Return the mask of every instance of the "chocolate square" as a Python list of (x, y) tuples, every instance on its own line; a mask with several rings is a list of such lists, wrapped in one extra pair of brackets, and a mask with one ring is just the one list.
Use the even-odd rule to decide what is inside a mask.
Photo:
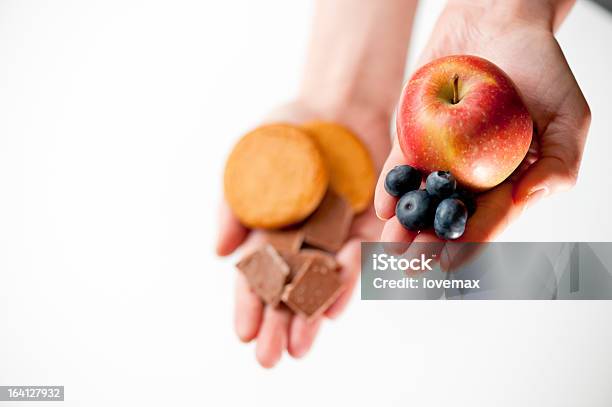
[(310, 260), (321, 263), (331, 270), (336, 271), (339, 267), (333, 255), (321, 250), (315, 249), (304, 249), (296, 253), (279, 252), (289, 267), (289, 275), (287, 278), (287, 283), (291, 282), (306, 262)]
[(275, 249), (270, 245), (266, 244), (258, 250), (243, 258), (236, 266), (245, 276), (254, 292), (266, 303), (275, 306), (279, 303), (289, 272), (289, 267)]
[(264, 240), (274, 247), (279, 253), (297, 253), (301, 247), (304, 239), (304, 231), (300, 228), (291, 228), (293, 229), (271, 230), (265, 230), (263, 233)]
[(329, 268), (325, 261), (318, 261), (314, 258), (310, 258), (304, 263), (292, 282), (287, 285), (283, 293), (282, 299), (294, 312), (303, 316), (309, 320), (315, 319), (323, 313), (338, 297), (342, 290), (342, 285), (337, 272)]
[(348, 237), (353, 217), (353, 212), (348, 201), (333, 192), (329, 190), (323, 200), (319, 207), (307, 221), (304, 226), (304, 241), (310, 245), (327, 251), (334, 252), (340, 249)]

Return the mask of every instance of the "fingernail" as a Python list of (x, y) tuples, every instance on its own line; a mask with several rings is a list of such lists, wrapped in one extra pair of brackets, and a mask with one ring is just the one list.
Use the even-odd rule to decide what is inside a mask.
[(241, 342), (247, 343), (249, 342), (249, 338), (247, 336), (245, 332), (246, 332), (244, 325), (244, 324), (237, 323), (235, 326), (235, 331), (238, 338)]
[(544, 187), (541, 188), (536, 190), (527, 196), (525, 205), (525, 209), (527, 209), (535, 204), (547, 195), (548, 195), (548, 188)]
[(234, 325), (236, 334), (240, 341), (246, 343), (250, 342), (252, 338), (251, 335), (249, 321), (243, 317), (238, 316), (234, 321)]

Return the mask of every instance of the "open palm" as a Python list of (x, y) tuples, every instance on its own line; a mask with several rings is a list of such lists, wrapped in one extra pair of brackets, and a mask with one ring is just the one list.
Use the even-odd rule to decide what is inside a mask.
[[(553, 34), (552, 24), (540, 23), (518, 19), (506, 24), (488, 16), (487, 10), (474, 7), (457, 7), (450, 4), (441, 15), (426, 48), (420, 59), (419, 66), (439, 57), (457, 54), (470, 54), (484, 57), (497, 65), (509, 75), (517, 86), (534, 121), (534, 134), (531, 148), (524, 161), (510, 178), (498, 186), (478, 196), (478, 211), (469, 219), (466, 231), (459, 241), (474, 242), (485, 242), (493, 240), (514, 219), (520, 214), (526, 205), (551, 193), (567, 189), (574, 185), (578, 172), (585, 140), (590, 121), (589, 108)], [(406, 230), (399, 224), (394, 216), (396, 200), (385, 192), (383, 185), (384, 177), (388, 170), (405, 162), (398, 143), (395, 143), (385, 164), (377, 186), (375, 204), (378, 216), (387, 220), (381, 239), (385, 241), (418, 242), (439, 242), (438, 238), (431, 232), (414, 233)]]
[[(256, 339), (256, 358), (263, 367), (272, 367), (278, 362), (285, 350), (294, 357), (301, 357), (309, 350), (324, 318), (308, 322), (303, 317), (292, 314), (285, 306), (275, 307), (264, 304), (250, 288), (244, 276), (237, 272), (235, 299), (235, 329), (238, 336), (244, 343)], [(369, 112), (347, 111), (343, 114), (330, 117), (314, 113), (302, 103), (292, 103), (281, 108), (271, 114), (265, 121), (270, 122), (286, 122), (298, 124), (315, 119), (324, 119), (333, 120), (347, 125), (359, 134), (371, 153), (378, 172), (390, 149), (387, 118), (372, 117)], [(344, 285), (344, 292), (325, 313), (326, 317), (335, 318), (345, 308), (359, 275), (360, 267), (360, 244), (362, 240), (375, 240), (379, 237), (383, 224), (375, 215), (371, 204), (367, 210), (356, 218), (352, 226), (348, 240), (336, 255), (340, 268), (340, 276)], [(229, 209), (226, 203), (222, 202), (221, 207), (219, 233), (217, 252), (221, 255), (228, 255), (241, 245), (246, 251), (263, 243), (263, 235), (258, 231), (250, 231), (241, 225)]]

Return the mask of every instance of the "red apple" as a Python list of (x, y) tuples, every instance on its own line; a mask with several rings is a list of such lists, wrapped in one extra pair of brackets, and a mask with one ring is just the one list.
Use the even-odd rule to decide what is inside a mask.
[(399, 103), (396, 121), (399, 142), (408, 164), (427, 172), (439, 170), (451, 171), (461, 185), (474, 190), (485, 190), (500, 184), (515, 170), (524, 158), (530, 146), (533, 128), (532, 119), (511, 79), (497, 66), (483, 58), (467, 55), (441, 57), (421, 67), (404, 87)]

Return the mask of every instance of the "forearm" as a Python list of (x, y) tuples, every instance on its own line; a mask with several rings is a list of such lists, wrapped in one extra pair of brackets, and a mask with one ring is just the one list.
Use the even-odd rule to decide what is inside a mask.
[(511, 23), (513, 21), (528, 22), (536, 24), (540, 24), (553, 32), (557, 30), (566, 17), (573, 6), (576, 0), (449, 0), (449, 6), (453, 7), (478, 9), (488, 16), (490, 20), (497, 21), (501, 24)]
[(401, 89), (404, 73), (407, 52), (417, 0), (317, 0), (314, 23), (301, 90), (301, 97), (319, 111), (340, 110), (344, 105), (377, 110), (381, 114), (390, 115)]

